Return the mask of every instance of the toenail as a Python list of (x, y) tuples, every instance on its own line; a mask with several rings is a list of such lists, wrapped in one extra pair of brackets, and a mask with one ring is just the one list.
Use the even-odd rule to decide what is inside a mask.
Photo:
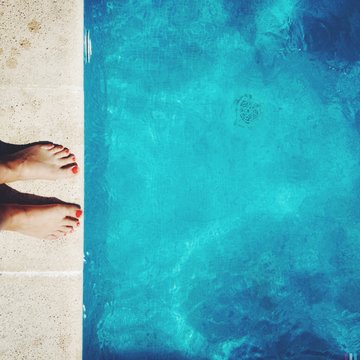
[(76, 213), (76, 217), (79, 218), (80, 218), (83, 212), (81, 211), (83, 210), (77, 210)]
[(65, 152), (68, 153), (70, 152), (69, 149), (65, 149)]
[(80, 226), (80, 222), (76, 222), (78, 223), (75, 225)]
[(79, 173), (78, 172), (78, 166), (74, 166), (72, 169), (72, 172), (75, 174)]
[(76, 157), (74, 155), (72, 158), (72, 161), (76, 161)]

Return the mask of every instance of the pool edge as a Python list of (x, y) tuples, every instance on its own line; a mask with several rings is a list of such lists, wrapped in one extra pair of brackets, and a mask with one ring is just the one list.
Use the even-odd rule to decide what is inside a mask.
[[(0, 100), (1, 118), (0, 125), (1, 141), (18, 144), (42, 140), (47, 140), (63, 144), (75, 154), (81, 170), (77, 177), (69, 180), (52, 182), (38, 181), (10, 184), (15, 190), (47, 197), (55, 197), (67, 202), (84, 204), (84, 123), (83, 56), (83, 0), (66, 0), (59, 2), (48, 0), (37, 0), (25, 3), (20, 0), (15, 0), (9, 3), (1, 2), (0, 9), (2, 43), (0, 53)], [(77, 232), (57, 241), (45, 241), (10, 233), (1, 232), (0, 285), (3, 290), (0, 296), (1, 317), (0, 344), (0, 358), (5, 360), (19, 358), (54, 359), (82, 359), (82, 348), (83, 226)]]

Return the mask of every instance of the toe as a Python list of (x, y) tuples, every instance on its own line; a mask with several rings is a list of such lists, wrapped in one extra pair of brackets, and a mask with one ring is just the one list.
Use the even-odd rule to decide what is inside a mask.
[(60, 152), (64, 147), (61, 145), (54, 145), (50, 150), (51, 152), (55, 154), (56, 153)]
[(63, 157), (62, 156), (59, 160), (63, 166), (71, 164), (75, 164), (76, 162), (76, 158), (74, 154), (70, 154), (67, 156)]
[(74, 167), (73, 165), (70, 169), (73, 174), (77, 174), (79, 172), (79, 168), (77, 164), (78, 163), (74, 163)]
[(58, 158), (61, 158), (67, 156), (70, 152), (71, 151), (67, 148), (63, 148), (63, 149), (57, 152), (56, 151), (54, 155)]
[(63, 222), (63, 226), (66, 227), (70, 227), (74, 228), (77, 227), (77, 223), (79, 223), (79, 220), (75, 217), (66, 217), (68, 218), (64, 218)]
[(65, 172), (66, 176), (73, 175), (77, 174), (79, 171), (79, 167), (77, 163), (75, 162), (70, 162), (72, 163), (62, 166), (63, 171)]
[(55, 237), (56, 235), (58, 239), (59, 238), (68, 234), (64, 231), (62, 230), (58, 230), (54, 233)]
[(76, 219), (77, 217), (78, 219), (81, 218), (81, 217), (83, 213), (84, 212), (80, 209), (77, 209), (75, 212)]
[(45, 239), (50, 240), (54, 240), (58, 238), (55, 234), (51, 234), (46, 237), (45, 238)]
[[(64, 221), (69, 221), (67, 220), (75, 219), (77, 223), (78, 222), (78, 218), (80, 218), (82, 214), (82, 211), (80, 206), (78, 205), (74, 205), (70, 204), (72, 205), (64, 205), (64, 213), (65, 211)], [(73, 225), (73, 222), (72, 224), (69, 225)], [(62, 224), (65, 225), (67, 224)]]
[(41, 148), (49, 150), (53, 148), (55, 145), (53, 143), (49, 142), (47, 143), (45, 143), (41, 144)]
[(61, 232), (62, 231), (67, 234), (74, 232), (74, 230), (73, 226), (62, 226), (61, 228)]

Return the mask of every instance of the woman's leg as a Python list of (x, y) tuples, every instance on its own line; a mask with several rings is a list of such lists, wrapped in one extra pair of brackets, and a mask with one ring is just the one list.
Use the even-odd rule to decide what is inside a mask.
[(0, 184), (7, 183), (20, 180), (39, 179), (53, 180), (61, 178), (66, 178), (72, 176), (78, 172), (78, 167), (75, 156), (71, 153), (69, 149), (63, 147), (63, 146), (50, 143), (38, 143), (27, 146), (16, 152), (0, 157)]
[(15, 231), (26, 235), (44, 239), (56, 239), (74, 231), (76, 227), (80, 225), (79, 219), (82, 215), (82, 211), (78, 205), (70, 204), (32, 205), (0, 204), (0, 230)]

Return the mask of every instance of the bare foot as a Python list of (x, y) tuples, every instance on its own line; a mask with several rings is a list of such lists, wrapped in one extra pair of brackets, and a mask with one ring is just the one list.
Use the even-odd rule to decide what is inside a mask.
[(65, 178), (73, 176), (77, 173), (79, 169), (74, 154), (70, 153), (69, 149), (65, 148), (60, 145), (55, 145), (51, 143), (40, 143), (36, 144), (30, 145), (16, 152), (0, 158), (0, 183), (6, 183), (19, 180), (40, 179), (52, 180)]
[(79, 206), (71, 204), (32, 205), (24, 205), (4, 204), (0, 206), (0, 230), (15, 231), (26, 235), (44, 239), (56, 239), (74, 231), (76, 227), (80, 225), (79, 219), (82, 215), (82, 211)]

